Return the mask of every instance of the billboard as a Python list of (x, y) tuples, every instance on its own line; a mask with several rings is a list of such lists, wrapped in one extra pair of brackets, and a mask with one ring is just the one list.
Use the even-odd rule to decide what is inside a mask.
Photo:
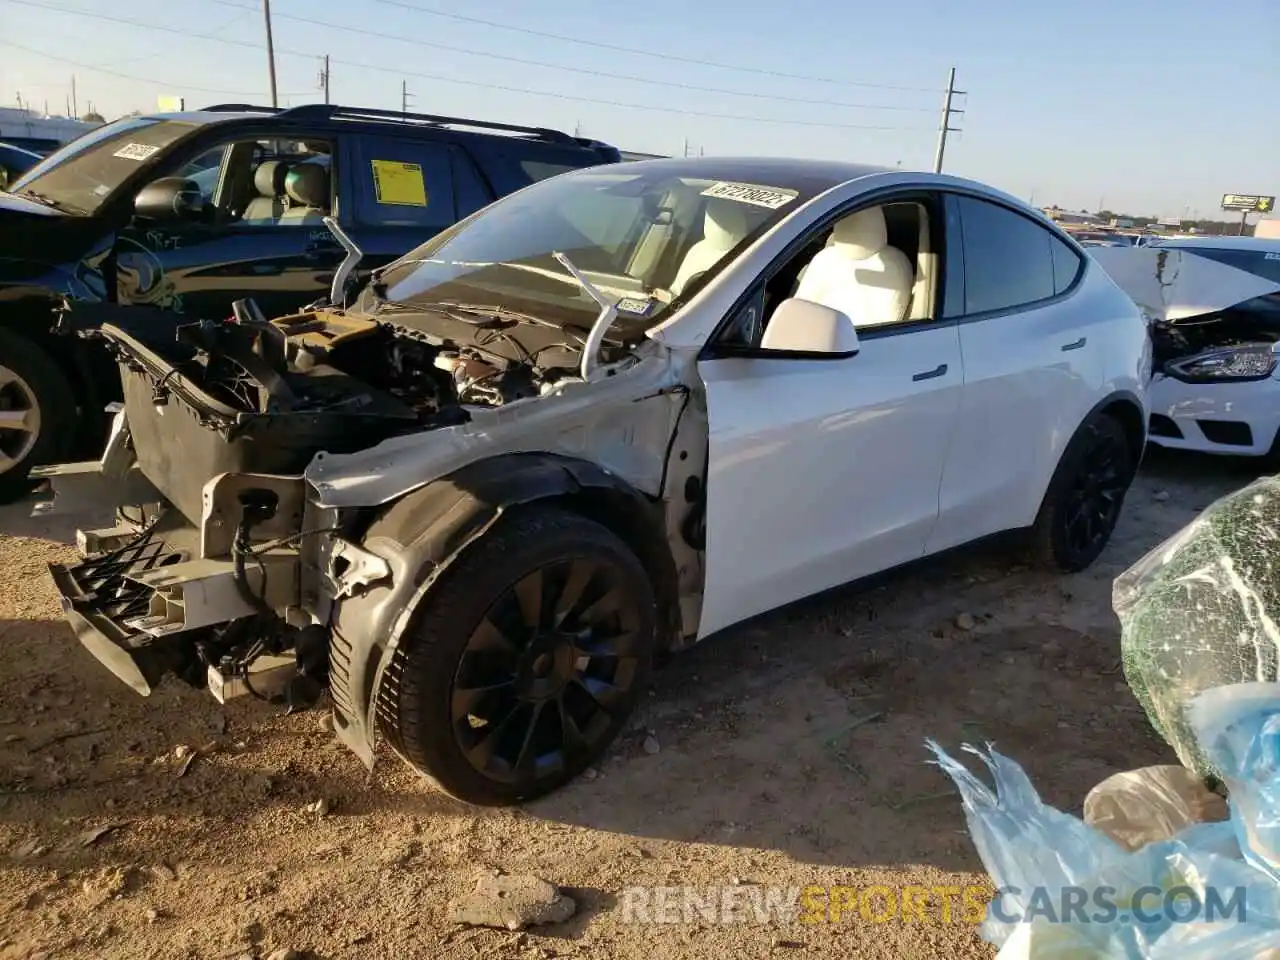
[(1269, 213), (1275, 209), (1275, 196), (1249, 195), (1225, 194), (1222, 200), (1222, 210), (1229, 210), (1249, 212)]

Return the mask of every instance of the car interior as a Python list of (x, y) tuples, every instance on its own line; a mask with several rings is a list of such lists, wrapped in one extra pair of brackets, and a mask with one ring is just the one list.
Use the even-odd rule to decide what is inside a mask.
[[(183, 174), (199, 182), (208, 201), (212, 220), (217, 223), (250, 226), (282, 226), (319, 224), (332, 210), (331, 145), (316, 141), (242, 141), (220, 147), (189, 164)], [(207, 161), (211, 155), (217, 158), (211, 165)]]
[[(793, 297), (818, 303), (849, 315), (859, 331), (904, 322), (927, 320), (934, 316), (940, 244), (935, 232), (940, 221), (931, 216), (928, 203), (913, 200), (893, 202), (859, 210), (840, 219), (778, 268), (764, 284), (763, 303), (758, 295), (725, 330), (720, 341), (745, 346), (758, 346), (767, 323), (779, 303)], [(696, 243), (685, 259), (693, 259), (698, 248)]]

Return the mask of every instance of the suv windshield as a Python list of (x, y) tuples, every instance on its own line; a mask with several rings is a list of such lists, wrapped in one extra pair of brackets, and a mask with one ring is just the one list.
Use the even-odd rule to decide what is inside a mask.
[(497, 306), (559, 325), (589, 328), (600, 308), (552, 254), (560, 251), (596, 286), (617, 303), (620, 324), (642, 331), (657, 324), (677, 299), (688, 297), (752, 242), (815, 193), (812, 185), (748, 184), (708, 179), (706, 163), (697, 166), (697, 176), (683, 175), (678, 166), (662, 160), (653, 166), (579, 170), (541, 181), (494, 204), (440, 234), (382, 270), (371, 290), (381, 304)]
[(30, 170), (10, 188), (10, 192), (31, 197), (72, 213), (91, 214), (96, 212), (109, 195), (145, 161), (192, 130), (195, 125), (186, 122), (140, 118), (126, 118), (94, 129), (51, 155)]

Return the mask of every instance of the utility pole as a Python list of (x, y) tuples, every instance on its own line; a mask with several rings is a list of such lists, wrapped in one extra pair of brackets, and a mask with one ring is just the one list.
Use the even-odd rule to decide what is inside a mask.
[(72, 118), (77, 119), (79, 115), (78, 112), (78, 104), (76, 90), (76, 81), (74, 73), (71, 78), (71, 90), (72, 112)]
[(270, 0), (263, 0), (263, 5), (270, 84), (271, 106), (277, 109), (278, 103), (277, 84), (270, 7)]
[(963, 114), (964, 111), (952, 107), (953, 97), (956, 94), (964, 95), (964, 91), (955, 90), (956, 67), (951, 67), (949, 74), (949, 78), (944, 98), (939, 135), (934, 165), (934, 173), (940, 173), (942, 169), (947, 136), (948, 132), (960, 132), (959, 128), (950, 128), (950, 121), (953, 115)]
[(323, 65), (319, 76), (320, 86), (323, 91), (324, 101), (327, 106), (330, 102), (330, 78), (329, 55), (325, 54), (323, 58)]
[(407, 81), (402, 80), (401, 105), (402, 114), (407, 115), (408, 109), (408, 102), (411, 96), (407, 90)]

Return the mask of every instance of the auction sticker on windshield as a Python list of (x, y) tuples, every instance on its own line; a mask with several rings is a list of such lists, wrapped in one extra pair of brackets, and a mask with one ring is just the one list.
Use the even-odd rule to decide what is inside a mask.
[(718, 182), (702, 192), (702, 196), (726, 199), (777, 210), (796, 199), (797, 193), (769, 187), (749, 184), (726, 182)]
[(409, 162), (380, 160), (371, 160), (376, 200), (380, 204), (400, 205), (426, 207), (428, 202), (421, 164)]
[(160, 147), (152, 145), (135, 143), (129, 143), (115, 152), (113, 156), (117, 158), (129, 159), (139, 161), (146, 160), (159, 151)]

